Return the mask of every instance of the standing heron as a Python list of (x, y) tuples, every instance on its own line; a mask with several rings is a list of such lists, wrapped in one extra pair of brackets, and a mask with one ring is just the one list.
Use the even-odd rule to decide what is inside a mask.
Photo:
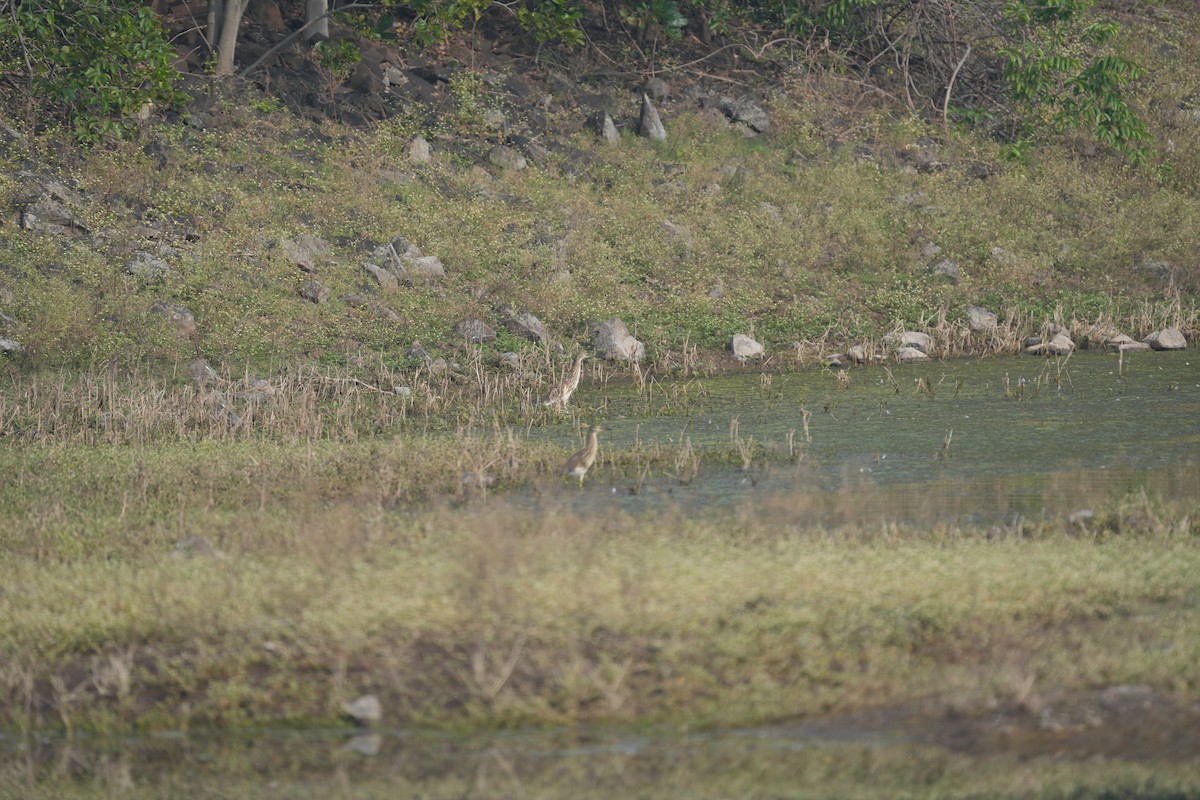
[(580, 352), (576, 356), (572, 369), (558, 385), (554, 387), (547, 400), (543, 401), (543, 405), (563, 409), (578, 386), (581, 377), (583, 360), (587, 358), (586, 353)]
[(585, 446), (570, 457), (565, 464), (563, 470), (564, 477), (578, 478), (580, 489), (585, 475), (596, 460), (598, 449), (598, 433), (603, 430), (599, 424), (592, 424), (589, 429)]

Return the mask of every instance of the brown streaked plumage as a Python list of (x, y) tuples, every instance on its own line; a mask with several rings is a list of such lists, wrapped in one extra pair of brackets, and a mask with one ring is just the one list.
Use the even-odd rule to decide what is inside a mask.
[(580, 352), (576, 357), (572, 368), (561, 383), (552, 390), (547, 400), (543, 401), (543, 405), (561, 409), (565, 406), (578, 386), (581, 377), (583, 360), (587, 358), (586, 353)]
[(565, 477), (577, 478), (581, 488), (584, 477), (595, 461), (598, 450), (598, 433), (603, 430), (599, 424), (594, 424), (588, 429), (586, 445), (570, 457), (564, 466), (563, 473)]

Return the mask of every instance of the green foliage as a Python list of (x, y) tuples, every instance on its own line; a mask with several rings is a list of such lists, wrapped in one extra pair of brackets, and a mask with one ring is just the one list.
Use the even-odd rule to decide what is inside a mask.
[(72, 125), (76, 135), (81, 141), (95, 141), (106, 135), (120, 135), (130, 126), (127, 118), (141, 111), (148, 102), (170, 107), (180, 100), (174, 88), (175, 72), (170, 63), (176, 55), (156, 17), (146, 5), (135, 0), (41, 0), (12, 3), (0, 3), (0, 70), (22, 74), (36, 94), (55, 103)]
[(314, 55), (320, 65), (337, 82), (345, 81), (353, 71), (354, 65), (361, 61), (361, 54), (354, 42), (347, 40), (341, 40), (336, 42), (328, 41), (320, 42), (314, 46)]
[(580, 23), (582, 16), (582, 8), (572, 0), (542, 0), (531, 6), (519, 6), (516, 11), (518, 21), (522, 28), (539, 44), (559, 42), (570, 45), (581, 45), (584, 39)]
[[(1142, 77), (1142, 70), (1133, 62), (1099, 49), (1116, 39), (1120, 27), (1111, 20), (1092, 20), (1088, 16), (1096, 0), (1010, 0), (1004, 7), (1003, 19), (1011, 44), (999, 50), (1004, 64), (1004, 79), (1017, 112), (1013, 124), (1017, 144), (1043, 127), (1059, 132), (1083, 129), (1136, 162), (1144, 160), (1149, 131), (1126, 102), (1123, 90), (1132, 81)], [(1015, 147), (1012, 154), (1021, 157), (1021, 150)]]

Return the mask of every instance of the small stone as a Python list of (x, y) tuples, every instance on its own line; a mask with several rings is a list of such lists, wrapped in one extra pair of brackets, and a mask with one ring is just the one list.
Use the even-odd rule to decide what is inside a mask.
[(650, 98), (647, 94), (643, 93), (639, 129), (639, 134), (654, 141), (664, 141), (668, 138), (666, 131), (658, 112)]
[(524, 156), (523, 156), (513, 148), (502, 145), (498, 145), (489, 150), (488, 159), (493, 165), (506, 170), (521, 171), (527, 168), (528, 164)]
[(620, 134), (611, 116), (606, 111), (601, 111), (594, 114), (591, 119), (591, 126), (600, 137), (606, 142), (610, 144), (617, 144), (620, 140)]
[(353, 700), (342, 704), (343, 712), (361, 726), (373, 724), (382, 720), (382, 705), (375, 695), (365, 695)]
[(412, 390), (409, 386), (398, 385), (392, 387), (392, 392), (399, 397), (407, 398), (412, 396)]
[(866, 350), (862, 345), (854, 345), (847, 349), (846, 356), (850, 361), (856, 364), (862, 364), (867, 362), (868, 358)]
[(330, 294), (330, 290), (319, 281), (315, 280), (308, 280), (299, 288), (298, 293), (300, 297), (315, 304), (322, 304), (328, 301)]
[(957, 263), (951, 259), (943, 259), (930, 266), (929, 273), (934, 276), (946, 278), (952, 283), (956, 284), (960, 277), (959, 269)]
[(184, 306), (158, 301), (151, 306), (151, 312), (164, 317), (173, 324), (176, 333), (180, 338), (189, 339), (196, 334), (196, 326), (194, 318), (189, 309)]
[(1143, 340), (1147, 344), (1153, 349), (1161, 351), (1180, 350), (1187, 348), (1187, 340), (1177, 328), (1169, 327), (1152, 333)]
[(942, 252), (942, 248), (934, 242), (930, 241), (925, 241), (922, 245), (920, 253), (921, 252), (922, 259), (931, 260), (937, 256)]
[(23, 349), (22, 345), (16, 340), (4, 338), (0, 338), (0, 353), (20, 353)]
[(421, 164), (430, 162), (432, 158), (431, 149), (427, 140), (422, 135), (417, 134), (410, 143), (408, 150), (408, 157), (411, 162)]
[(174, 271), (166, 262), (154, 255), (143, 251), (139, 251), (134, 253), (126, 263), (125, 268), (126, 273), (145, 281), (153, 281), (174, 275)]
[(1000, 267), (1011, 268), (1019, 266), (1021, 262), (1020, 258), (1014, 254), (1000, 247), (992, 247), (990, 251), (990, 256), (993, 263)]
[(706, 295), (713, 301), (719, 301), (725, 298), (725, 293), (722, 286), (718, 284), (712, 287)]
[(764, 354), (764, 350), (763, 346), (751, 337), (740, 333), (733, 336), (730, 347), (733, 354), (738, 361), (744, 363), (747, 359), (760, 357)]

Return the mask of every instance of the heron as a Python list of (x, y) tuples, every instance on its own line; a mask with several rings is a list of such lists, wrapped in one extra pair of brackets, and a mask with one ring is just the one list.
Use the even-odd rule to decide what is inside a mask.
[(603, 430), (599, 424), (592, 424), (589, 429), (585, 446), (572, 455), (565, 464), (563, 470), (564, 477), (577, 478), (581, 489), (585, 475), (596, 460), (598, 449), (598, 434)]
[(582, 372), (582, 363), (587, 357), (587, 353), (581, 352), (576, 355), (572, 369), (558, 385), (554, 387), (547, 400), (543, 401), (543, 405), (563, 409), (578, 386)]

